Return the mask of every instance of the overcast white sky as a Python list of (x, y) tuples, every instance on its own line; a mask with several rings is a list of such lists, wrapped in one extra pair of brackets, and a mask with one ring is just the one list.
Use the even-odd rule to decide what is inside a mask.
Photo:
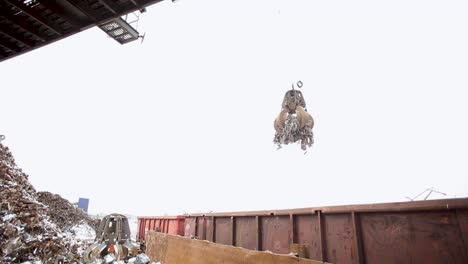
[[(255, 1), (181, 0), (176, 4), (166, 1), (152, 6), (142, 17), (139, 30), (146, 33), (146, 41), (121, 46), (95, 28), (0, 64), (0, 133), (8, 137), (3, 143), (11, 148), (19, 165), (30, 175), (30, 180), (37, 189), (58, 193), (74, 202), (80, 197), (91, 198), (90, 212), (119, 212), (140, 215), (178, 214), (188, 212), (291, 208), (324, 205), (399, 201), (431, 187), (447, 193), (447, 197), (468, 197), (468, 33), (468, 1), (361, 1), (259, 0)], [(306, 156), (296, 144), (277, 151), (272, 142), (274, 134), (272, 123), (279, 111), (284, 92), (298, 79), (304, 82), (303, 90), (309, 110), (315, 119), (315, 146)], [(436, 194), (431, 198), (444, 198)]]

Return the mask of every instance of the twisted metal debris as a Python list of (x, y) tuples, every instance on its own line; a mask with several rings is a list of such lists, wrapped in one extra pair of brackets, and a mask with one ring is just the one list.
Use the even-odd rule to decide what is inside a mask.
[[(72, 214), (68, 215), (68, 209), (60, 212), (65, 216), (58, 222), (51, 213), (55, 209), (39, 201), (39, 195), (28, 180), (28, 176), (17, 166), (9, 149), (0, 143), (0, 263), (22, 263), (27, 261), (46, 264), (51, 263), (81, 263), (81, 253), (87, 245), (86, 241), (76, 237), (80, 228), (90, 228), (85, 222), (91, 223), (93, 221)], [(60, 203), (70, 203), (63, 199)], [(65, 226), (70, 228), (60, 228)]]
[[(305, 100), (301, 92), (294, 89), (294, 84), (292, 89), (286, 92), (283, 100), (281, 112), (274, 122), (274, 127), (276, 131), (273, 142), (280, 148), (284, 145), (292, 144), (297, 142), (301, 144), (301, 149), (305, 151), (312, 146), (314, 142), (312, 129), (314, 125), (314, 121), (311, 115), (307, 112)], [(297, 87), (302, 88), (302, 82), (298, 82)]]

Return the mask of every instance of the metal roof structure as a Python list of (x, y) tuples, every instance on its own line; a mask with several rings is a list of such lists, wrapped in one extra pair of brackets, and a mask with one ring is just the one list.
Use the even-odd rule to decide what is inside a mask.
[(25, 53), (85, 30), (94, 26), (98, 26), (108, 34), (122, 44), (135, 39), (135, 32), (120, 17), (129, 13), (141, 10), (148, 6), (163, 0), (2, 0), (0, 3), (0, 62)]

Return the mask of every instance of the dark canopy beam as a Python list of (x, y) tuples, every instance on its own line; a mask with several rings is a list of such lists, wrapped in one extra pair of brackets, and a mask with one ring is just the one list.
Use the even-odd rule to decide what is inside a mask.
[(80, 1), (74, 0), (65, 0), (68, 2), (73, 5), (73, 6), (79, 10), (89, 18), (92, 22), (96, 22), (100, 20), (100, 19), (96, 13), (94, 12), (87, 6)]
[(81, 27), (90, 22), (88, 16), (87, 16), (73, 5), (66, 1), (60, 1), (60, 2), (48, 0), (44, 0), (40, 2), (44, 7), (50, 10), (59, 15), (69, 23), (72, 27), (77, 28)]
[[(50, 44), (95, 26), (107, 23), (135, 11), (142, 10), (148, 6), (163, 1), (161, 0), (68, 0), (35, 0), (31, 1), (23, 0), (0, 0), (0, 42), (4, 45), (0, 49), (0, 62)], [(21, 51), (15, 52), (9, 48), (17, 48)]]
[(5, 52), (1, 50), (0, 51), (0, 59), (3, 58), (9, 57), (7, 56), (9, 55)]
[(115, 9), (117, 8), (112, 6), (116, 4), (111, 2), (112, 1), (106, 0), (97, 0), (103, 5), (110, 11), (114, 14), (115, 14), (119, 13), (119, 10)]
[(27, 39), (22, 35), (2, 25), (0, 25), (0, 33), (1, 33), (11, 38), (24, 44), (29, 47), (32, 47), (36, 44), (32, 41)]
[(0, 12), (0, 16), (4, 17), (7, 20), (14, 24), (15, 24), (36, 37), (38, 39), (43, 42), (45, 41), (46, 36), (44, 36), (35, 28), (30, 24), (14, 15), (12, 15), (3, 10), (1, 14)]
[(21, 49), (17, 46), (13, 44), (12, 44), (4, 39), (5, 38), (0, 38), (0, 47), (2, 47), (7, 49), (11, 51), (16, 53), (17, 52), (21, 51)]
[(10, 4), (27, 15), (43, 25), (58, 35), (62, 35), (63, 34), (62, 29), (61, 29), (56, 25), (43, 16), (33, 8), (21, 2), (13, 0), (3, 0), (6, 2)]

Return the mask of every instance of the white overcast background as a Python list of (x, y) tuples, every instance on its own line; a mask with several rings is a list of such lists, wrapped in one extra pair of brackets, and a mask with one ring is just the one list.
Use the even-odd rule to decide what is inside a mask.
[[(260, 0), (254, 1), (182, 0), (175, 3), (165, 1), (151, 6), (142, 16), (138, 30), (146, 35), (145, 40), (121, 46), (96, 27), (0, 64), (0, 133), (7, 137), (3, 143), (9, 147), (37, 190), (57, 193), (74, 202), (80, 197), (90, 198), (90, 213), (117, 212), (139, 215), (181, 214), (187, 212), (228, 211), (306, 207), (325, 205), (404, 201), (406, 196), (414, 196), (431, 186), (447, 195), (433, 194), (431, 198), (468, 197), (468, 1), (360, 1)], [(273, 141), (273, 120), (279, 112), (284, 93), (298, 79), (304, 82), (303, 92), (310, 112), (316, 121), (314, 147), (305, 155), (296, 144), (277, 151)]]

